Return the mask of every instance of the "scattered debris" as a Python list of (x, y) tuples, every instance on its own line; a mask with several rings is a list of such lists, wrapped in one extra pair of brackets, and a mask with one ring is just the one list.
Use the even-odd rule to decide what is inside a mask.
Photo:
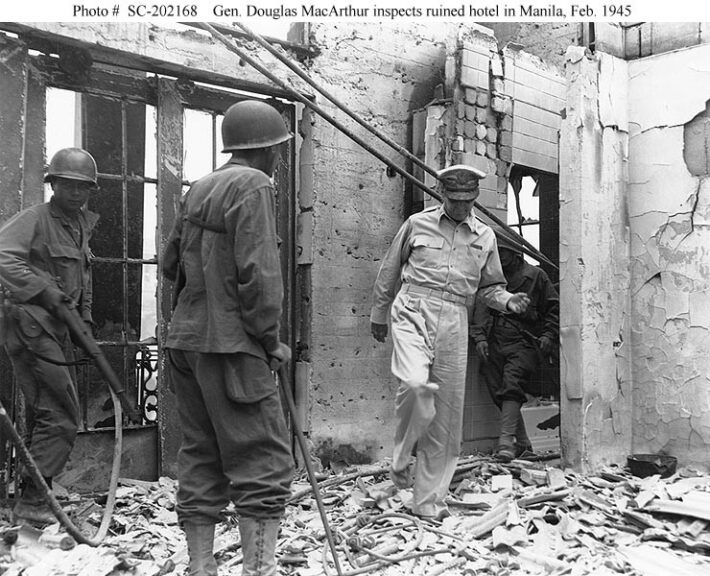
[[(437, 523), (410, 515), (411, 490), (398, 490), (387, 477), (388, 465), (365, 466), (321, 477), (320, 488), (337, 544), (339, 564), (347, 575), (371, 573), (383, 576), (508, 575), (645, 576), (710, 574), (710, 477), (706, 471), (684, 467), (666, 479), (657, 474), (642, 479), (615, 465), (586, 477), (555, 466), (555, 460), (498, 462), (489, 456), (475, 455), (460, 460), (448, 500), (452, 515)], [(175, 511), (176, 483), (166, 477), (154, 482), (121, 479), (110, 533), (100, 548), (77, 544), (56, 525), (41, 530), (4, 523), (0, 533), (0, 572), (5, 576), (150, 576), (183, 575), (187, 564), (185, 544)], [(336, 572), (312, 491), (305, 477), (293, 484), (293, 493), (281, 530), (278, 548), (280, 574), (298, 576), (333, 576)], [(230, 508), (216, 531), (215, 552), (222, 575), (238, 573), (242, 559), (236, 515)], [(74, 521), (91, 531), (100, 522), (102, 508), (96, 501), (65, 493), (63, 505)]]

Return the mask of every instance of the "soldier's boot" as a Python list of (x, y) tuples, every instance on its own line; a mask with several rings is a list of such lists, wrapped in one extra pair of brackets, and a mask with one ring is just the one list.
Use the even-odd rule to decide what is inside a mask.
[[(28, 523), (37, 526), (45, 526), (57, 522), (57, 520), (48, 503), (41, 488), (37, 487), (31, 478), (23, 478), (20, 489), (21, 493), (14, 506), (12, 512), (12, 519), (14, 524)], [(52, 485), (52, 478), (44, 478), (50, 489)]]
[(516, 457), (515, 446), (515, 435), (520, 417), (520, 403), (515, 401), (507, 400), (502, 402), (501, 411), (501, 431), (496, 452), (496, 458), (507, 463)]
[(263, 519), (253, 517), (239, 516), (239, 529), (241, 537), (243, 560), (242, 576), (276, 576), (277, 572), (275, 555), (276, 545), (280, 524), (280, 518)]
[(218, 572), (217, 565), (213, 552), (214, 540), (215, 524), (211, 523), (203, 524), (199, 524), (187, 521), (182, 523), (182, 529), (185, 534), (187, 542), (189, 558), (189, 576), (217, 576)]
[(534, 451), (526, 429), (525, 423), (521, 413), (518, 419), (515, 435), (515, 445), (516, 457), (519, 457), (527, 453), (532, 454)]

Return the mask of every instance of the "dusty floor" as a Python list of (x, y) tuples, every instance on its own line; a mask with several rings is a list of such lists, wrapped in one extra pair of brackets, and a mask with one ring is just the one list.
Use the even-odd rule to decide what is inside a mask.
[[(387, 464), (347, 469), (337, 474), (322, 474), (319, 486), (336, 539), (341, 573), (349, 574), (440, 576), (445, 574), (511, 576), (541, 574), (656, 576), (710, 575), (710, 477), (707, 470), (687, 466), (664, 480), (657, 475), (641, 479), (620, 468), (609, 468), (585, 477), (554, 467), (554, 461), (498, 463), (487, 456), (473, 456), (461, 459), (449, 494), (452, 516), (439, 523), (423, 522), (407, 514), (408, 490), (397, 491), (387, 477)], [(8, 508), (2, 509), (4, 542), (0, 559), (0, 573), (4, 576), (154, 576), (183, 573), (186, 566), (185, 544), (174, 513), (175, 482), (164, 477), (156, 483), (122, 480), (109, 536), (98, 549), (79, 544), (68, 551), (43, 545), (38, 533), (10, 527)], [(278, 548), (280, 574), (298, 576), (336, 575), (315, 500), (305, 476), (293, 485), (293, 496), (282, 526)], [(218, 528), (215, 547), (221, 576), (241, 574), (241, 554), (236, 517), (228, 511)], [(90, 536), (95, 531), (101, 517), (101, 506), (71, 494), (64, 494), (64, 507)], [(45, 533), (56, 532), (57, 525), (46, 528)]]

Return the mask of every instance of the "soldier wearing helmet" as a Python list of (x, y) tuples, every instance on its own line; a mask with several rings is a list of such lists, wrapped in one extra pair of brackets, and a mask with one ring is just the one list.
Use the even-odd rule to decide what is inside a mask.
[[(63, 470), (75, 442), (80, 416), (73, 367), (73, 349), (67, 328), (54, 314), (58, 306), (68, 304), (75, 306), (90, 325), (92, 300), (89, 237), (98, 217), (84, 208), (97, 183), (97, 164), (88, 152), (79, 148), (63, 148), (52, 157), (45, 178), (53, 190), (53, 195), (48, 203), (30, 207), (18, 213), (0, 228), (0, 283), (3, 287), (5, 328), (3, 340), (12, 363), (17, 382), (24, 395), (28, 421), (29, 449), (42, 475), (51, 488), (53, 478)], [(39, 488), (24, 472), (20, 481), (21, 494), (13, 509), (16, 520), (43, 523), (54, 522), (54, 517)]]
[[(479, 192), (479, 182), (486, 174), (471, 166), (455, 165), (438, 171), (439, 189), (444, 198), (443, 204), (413, 215), (401, 226), (383, 260), (374, 286), (371, 316), (371, 333), (377, 341), (384, 342), (387, 335), (389, 317), (393, 342), (392, 373), (400, 382), (395, 402), (397, 422), (390, 476), (398, 488), (413, 487), (412, 513), (423, 518), (440, 519), (449, 514), (445, 499), (455, 470), (461, 441), (466, 369), (468, 357), (468, 319), (477, 292), (489, 306), (502, 311), (523, 312), (527, 305), (527, 295), (507, 293), (492, 230), (474, 216), (473, 207)], [(416, 462), (411, 462), (412, 449), (416, 449)]]
[(476, 306), (470, 332), (480, 359), (479, 372), (494, 402), (501, 411), (501, 427), (496, 456), (506, 462), (533, 450), (520, 410), (528, 396), (557, 395), (552, 382), (544, 382), (542, 387), (534, 378), (553, 354), (558, 338), (559, 312), (559, 296), (552, 282), (543, 270), (525, 262), (520, 244), (508, 234), (496, 229), (499, 256), (509, 290), (526, 293), (530, 299), (530, 304), (524, 313), (502, 315), (482, 303)]
[(292, 137), (278, 111), (264, 101), (248, 100), (234, 104), (226, 111), (222, 125), (223, 149), (233, 155), (227, 163), (194, 183), (182, 199), (163, 260), (163, 273), (174, 282), (177, 294), (166, 343), (169, 379), (175, 390), (183, 437), (179, 455), (177, 513), (187, 541), (190, 561), (189, 574), (196, 576), (217, 576), (217, 567), (213, 553), (214, 531), (222, 510), (231, 499), (238, 513), (243, 555), (243, 575), (276, 575), (275, 548), (280, 523), (290, 491), (293, 468), (290, 443), (272, 370), (291, 359), (291, 351), (279, 338), (283, 291), (275, 213), (276, 196), (271, 180), (280, 157), (282, 145)]

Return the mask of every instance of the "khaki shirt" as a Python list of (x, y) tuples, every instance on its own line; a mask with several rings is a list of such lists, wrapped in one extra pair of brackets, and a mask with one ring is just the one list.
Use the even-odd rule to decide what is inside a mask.
[(505, 290), (506, 281), (501, 268), (495, 236), (492, 230), (471, 213), (467, 219), (461, 222), (456, 222), (447, 216), (442, 206), (435, 206), (413, 215), (401, 226), (383, 260), (374, 286), (371, 322), (386, 325), (389, 307), (394, 299), (399, 283), (409, 283), (426, 288), (445, 291), (469, 299), (472, 305), (477, 292), (487, 305), (505, 312), (508, 301), (512, 295)]

